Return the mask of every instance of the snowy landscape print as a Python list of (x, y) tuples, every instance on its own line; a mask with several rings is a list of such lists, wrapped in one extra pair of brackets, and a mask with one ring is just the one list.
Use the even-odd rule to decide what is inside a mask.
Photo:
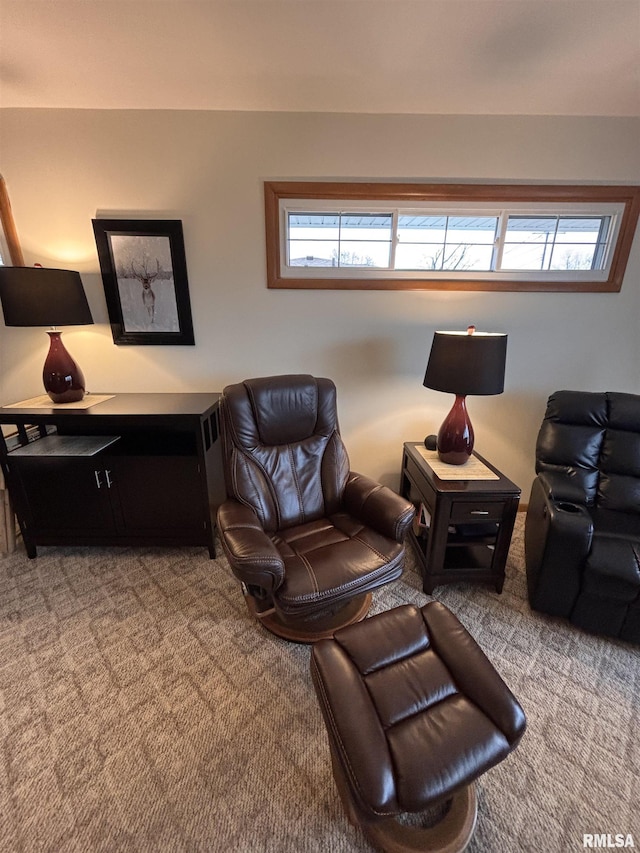
[(124, 329), (127, 332), (179, 332), (180, 330), (171, 253), (170, 239), (166, 236), (140, 235), (119, 235), (111, 234), (110, 238), (113, 261), (116, 275)]

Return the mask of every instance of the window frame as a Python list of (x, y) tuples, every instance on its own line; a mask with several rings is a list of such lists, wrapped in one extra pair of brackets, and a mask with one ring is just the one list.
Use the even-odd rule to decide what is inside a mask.
[[(620, 292), (640, 213), (640, 187), (627, 185), (451, 184), (440, 183), (312, 182), (264, 181), (267, 275), (267, 287), (278, 289), (332, 289), (439, 290), (576, 292)], [(395, 206), (410, 210), (413, 205), (438, 207), (454, 216), (466, 210), (478, 214), (489, 209), (493, 213), (502, 206), (508, 206), (511, 214), (530, 211), (541, 215), (544, 209), (551, 214), (589, 213), (594, 216), (609, 215), (614, 205), (618, 207), (607, 275), (593, 271), (493, 271), (489, 272), (392, 270), (383, 268), (353, 267), (344, 275), (343, 268), (289, 267), (283, 273), (282, 262), (286, 258), (284, 212), (287, 206), (299, 205), (301, 210), (307, 200), (325, 203), (328, 209), (337, 202), (357, 207), (360, 212), (375, 212), (375, 204), (386, 206), (379, 211)], [(545, 209), (545, 205), (559, 206), (555, 209)]]

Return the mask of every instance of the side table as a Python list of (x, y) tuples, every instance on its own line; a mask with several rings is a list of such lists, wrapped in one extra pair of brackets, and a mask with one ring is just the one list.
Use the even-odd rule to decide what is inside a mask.
[[(503, 590), (505, 567), (521, 490), (479, 454), (473, 453), (474, 458), (492, 479), (441, 479), (428, 462), (434, 456), (419, 442), (408, 442), (404, 444), (400, 493), (416, 506), (417, 514), (409, 538), (415, 550), (422, 572), (424, 593), (431, 594), (437, 585), (465, 581), (493, 582), (498, 593)], [(459, 469), (452, 473), (458, 478), (463, 472)]]

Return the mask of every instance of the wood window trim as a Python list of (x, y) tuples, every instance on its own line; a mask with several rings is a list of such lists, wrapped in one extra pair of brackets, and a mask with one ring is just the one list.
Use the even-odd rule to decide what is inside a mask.
[(8, 251), (11, 262), (14, 266), (24, 266), (24, 260), (12, 212), (6, 185), (4, 178), (0, 175), (0, 223)]
[[(640, 213), (640, 186), (622, 185), (456, 184), (349, 182), (306, 182), (264, 181), (267, 286), (274, 289), (433, 290), (572, 292), (620, 292)], [(608, 277), (605, 281), (572, 281), (514, 280), (502, 274), (499, 278), (481, 281), (461, 278), (431, 279), (418, 273), (412, 278), (295, 278), (281, 275), (280, 203), (282, 199), (310, 199), (402, 202), (409, 205), (413, 202), (473, 202), (502, 203), (532, 202), (573, 203), (612, 203), (625, 205)]]

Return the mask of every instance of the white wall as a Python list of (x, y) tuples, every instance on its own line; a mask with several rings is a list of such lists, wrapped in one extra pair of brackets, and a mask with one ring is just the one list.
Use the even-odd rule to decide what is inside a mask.
[[(467, 327), (509, 333), (505, 394), (467, 400), (478, 449), (521, 486), (526, 501), (532, 476), (535, 438), (549, 392), (561, 388), (639, 392), (640, 239), (637, 235), (621, 293), (612, 294), (271, 291), (266, 288), (262, 183), (266, 179), (436, 179), (640, 183), (640, 123), (637, 119), (413, 116), (155, 111), (2, 110), (0, 168), (6, 180), (27, 264), (36, 263), (80, 269), (97, 326), (63, 333), (69, 349), (82, 366), (91, 391), (212, 391), (245, 377), (286, 372), (307, 372), (332, 377), (338, 386), (342, 430), (354, 468), (396, 486), (402, 442), (436, 432), (453, 399), (421, 386), (434, 329)], [(114, 346), (110, 331), (91, 224), (94, 216), (179, 218), (183, 220), (196, 347)], [(42, 393), (41, 372), (48, 341), (41, 331), (0, 327), (0, 404)]]

